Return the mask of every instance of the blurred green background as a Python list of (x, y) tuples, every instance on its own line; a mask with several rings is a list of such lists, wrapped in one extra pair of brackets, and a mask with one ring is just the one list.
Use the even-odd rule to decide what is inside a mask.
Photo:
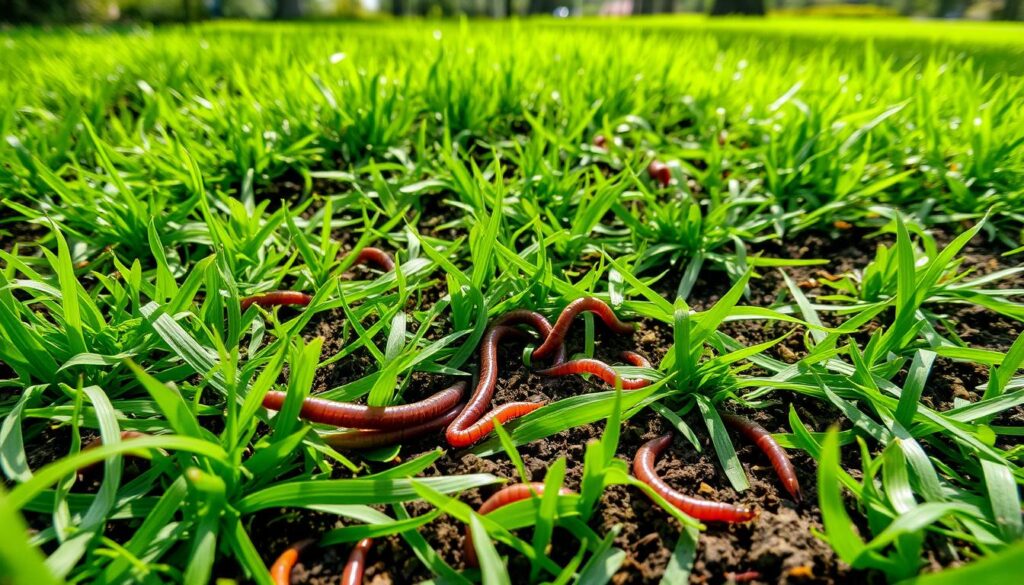
[(304, 19), (375, 18), (391, 16), (460, 16), (498, 18), (519, 15), (542, 15), (558, 17), (589, 16), (621, 16), (678, 13), (742, 14), (759, 16), (777, 14), (828, 17), (901, 17), (988, 20), (1020, 20), (1022, 16), (1022, 0), (884, 0), (877, 2), (837, 2), (826, 0), (0, 0), (0, 21), (15, 24), (54, 24), (80, 22), (168, 22), (193, 21), (212, 18), (263, 19)]

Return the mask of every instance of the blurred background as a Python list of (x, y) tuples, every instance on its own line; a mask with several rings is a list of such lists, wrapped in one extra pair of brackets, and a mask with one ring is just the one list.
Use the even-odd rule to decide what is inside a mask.
[(110, 23), (123, 22), (187, 22), (220, 18), (243, 19), (329, 19), (380, 18), (411, 16), (445, 17), (462, 15), (470, 17), (501, 18), (512, 16), (544, 15), (555, 17), (594, 16), (623, 16), (678, 13), (691, 13), (760, 15), (773, 14), (831, 17), (906, 17), (985, 20), (1020, 20), (1022, 0), (877, 0), (871, 2), (816, 0), (0, 0), (0, 22), (15, 24), (54, 24), (84, 22)]

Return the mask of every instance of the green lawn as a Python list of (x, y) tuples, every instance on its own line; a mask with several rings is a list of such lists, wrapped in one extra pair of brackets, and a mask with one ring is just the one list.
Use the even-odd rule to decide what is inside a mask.
[[(443, 582), (578, 583), (723, 580), (702, 532), (728, 545), (767, 581), (799, 580), (787, 557), (746, 556), (758, 528), (791, 514), (807, 541), (827, 543), (808, 570), (825, 578), (1007, 583), (1024, 560), (1021, 502), (1024, 415), (1024, 25), (840, 19), (674, 19), (296, 24), (216, 23), (193, 28), (9, 30), (0, 38), (0, 417), (0, 526), (0, 583), (271, 581), (266, 566), (283, 548), (269, 537), (288, 518), (304, 529), (345, 524), (310, 535), (325, 549), (371, 537), (388, 544), (370, 555), (382, 578), (404, 583), (398, 559)], [(569, 354), (612, 360), (610, 349), (644, 348), (654, 367), (615, 366), (619, 375), (652, 381), (644, 390), (616, 392), (598, 381), (541, 377), (528, 351), (502, 356), (497, 404), (540, 395), (548, 403), (471, 449), (496, 463), (484, 473), (438, 434), (365, 453), (333, 448), (296, 413), (307, 395), (379, 406), (407, 403), (475, 374), (488, 322), (513, 309), (534, 309), (554, 321), (565, 304), (584, 296), (600, 297), (640, 330), (632, 336), (612, 333), (589, 315), (570, 331)], [(719, 497), (764, 508), (755, 523), (734, 529), (698, 522), (656, 497), (630, 473), (633, 453), (653, 428), (677, 431), (671, 462), (700, 460), (703, 484)], [(726, 411), (757, 417), (798, 462), (805, 501), (787, 504), (769, 465), (722, 425)], [(545, 496), (481, 517), (471, 505), (502, 480), (546, 481)], [(648, 527), (601, 521), (624, 495), (659, 535), (654, 554), (636, 544)], [(305, 308), (243, 307), (241, 299), (277, 289), (312, 295)], [(464, 566), (460, 541), (442, 549), (439, 535), (472, 522), (480, 570)], [(395, 254), (394, 272), (354, 267), (355, 253), (371, 245)], [(282, 416), (260, 406), (270, 390), (289, 392)], [(669, 185), (653, 181), (647, 169), (653, 159), (668, 164)], [(677, 490), (701, 497), (697, 486), (669, 480)], [(636, 568), (646, 558), (661, 559), (650, 575)], [(119, 441), (125, 429), (152, 436)], [(98, 435), (104, 446), (81, 450)]]

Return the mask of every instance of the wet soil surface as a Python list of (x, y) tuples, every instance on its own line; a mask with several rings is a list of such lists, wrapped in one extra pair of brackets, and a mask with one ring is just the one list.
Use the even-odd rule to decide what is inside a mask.
[[(881, 576), (856, 572), (837, 558), (828, 545), (813, 535), (822, 528), (817, 501), (814, 460), (801, 452), (790, 452), (803, 490), (803, 503), (797, 503), (783, 490), (766, 456), (739, 436), (732, 437), (752, 487), (736, 494), (722, 471), (701, 420), (692, 413), (685, 418), (704, 443), (700, 454), (678, 435), (670, 449), (659, 458), (657, 470), (676, 489), (699, 497), (755, 507), (761, 512), (755, 521), (739, 525), (709, 524), (700, 541), (691, 577), (691, 583), (723, 583), (745, 572), (756, 583), (808, 583), (883, 582)], [(617, 486), (607, 489), (589, 525), (601, 535), (619, 527), (615, 545), (628, 554), (613, 582), (619, 584), (659, 583), (678, 539), (680, 525), (636, 489)], [(876, 245), (893, 243), (887, 236), (865, 239), (866, 231), (841, 231), (804, 236), (798, 244), (764, 246), (765, 255), (782, 258), (825, 258), (826, 265), (783, 269), (811, 297), (832, 292), (819, 282), (864, 267), (874, 256)], [(520, 347), (513, 345), (499, 350), (500, 374), (493, 404), (522, 400), (555, 400), (606, 389), (599, 381), (576, 377), (548, 378), (531, 373), (522, 363)], [(269, 565), (289, 544), (347, 523), (327, 514), (292, 510), (268, 510), (251, 518), (250, 531)], [(585, 442), (602, 437), (604, 422), (575, 428), (519, 448), (531, 481), (542, 481), (549, 466), (559, 457), (567, 458), (566, 487), (579, 490)], [(1005, 351), (1021, 331), (1020, 323), (974, 307), (953, 305), (932, 308), (956, 325), (955, 333), (970, 345)], [(368, 560), (364, 583), (414, 583), (432, 577), (401, 537), (378, 538)], [(986, 367), (938, 359), (924, 401), (939, 410), (952, 407), (954, 398), (972, 401), (980, 398), (979, 389), (988, 379)], [(792, 394), (779, 394), (774, 404), (755, 413), (736, 408), (772, 432), (789, 432), (788, 411), (791, 403), (811, 430), (823, 431), (841, 416), (816, 400)], [(645, 319), (633, 336), (603, 335), (599, 324), (596, 354), (611, 360), (623, 349), (634, 349), (657, 363), (672, 342), (668, 327)], [(293, 572), (293, 583), (339, 584), (350, 546), (307, 549)], [(519, 482), (516, 470), (505, 454), (481, 458), (466, 451), (450, 450), (423, 475), (488, 473)], [(449, 565), (457, 569), (463, 567), (464, 525), (444, 515), (418, 531)], [(623, 423), (619, 456), (629, 464), (641, 444), (671, 429), (665, 420), (648, 409)], [(753, 282), (745, 303), (763, 307), (790, 300), (780, 272), (769, 270)], [(752, 322), (726, 323), (724, 331), (746, 345), (778, 338), (793, 326)], [(1008, 266), (997, 248), (978, 239), (965, 252), (965, 266), (982, 275)], [(372, 365), (366, 357), (353, 356), (318, 379), (319, 392), (365, 374)], [(726, 275), (711, 273), (696, 285), (689, 301), (695, 309), (706, 309), (730, 288)], [(420, 398), (452, 382), (442, 376), (416, 375), (407, 392), (408, 401)], [(804, 353), (802, 330), (769, 351), (770, 356), (788, 363), (798, 360)], [(563, 566), (580, 546), (568, 532), (558, 531), (549, 555)], [(926, 565), (934, 568), (959, 564), (943, 548), (928, 549)], [(444, 445), (439, 434), (402, 451), (403, 460)], [(499, 488), (489, 487), (462, 493), (461, 500), (476, 508)], [(515, 553), (499, 545), (501, 554), (510, 554), (510, 574), (525, 575), (529, 564)], [(1001, 416), (1001, 424), (1018, 424), (1024, 417), (1018, 409)], [(331, 339), (330, 319), (317, 322), (314, 333)], [(570, 352), (581, 350), (580, 328), (570, 332)], [(431, 507), (413, 503), (407, 507), (412, 515), (427, 513)], [(663, 292), (670, 297), (677, 283), (665, 280)], [(1023, 283), (1019, 278), (999, 286), (1019, 288)], [(840, 320), (823, 313), (826, 324)], [(374, 471), (388, 465), (367, 463)], [(529, 540), (529, 530), (518, 535)]]
[[(757, 572), (755, 583), (813, 583), (882, 582), (881, 576), (855, 572), (836, 557), (828, 545), (813, 535), (822, 528), (817, 501), (814, 460), (801, 452), (791, 452), (803, 492), (803, 503), (794, 502), (780, 485), (766, 457), (741, 437), (732, 437), (752, 487), (736, 494), (722, 471), (701, 420), (693, 414), (684, 417), (704, 444), (700, 453), (679, 436), (660, 459), (656, 470), (675, 488), (689, 495), (755, 507), (761, 512), (755, 521), (740, 525), (710, 524), (700, 537), (691, 583), (724, 583), (734, 574)], [(638, 490), (615, 485), (605, 492), (589, 525), (601, 535), (619, 527), (616, 543), (628, 556), (612, 582), (619, 584), (658, 583), (677, 543), (680, 525)], [(797, 243), (763, 246), (765, 256), (784, 258), (827, 258), (827, 265), (783, 269), (811, 297), (831, 292), (819, 282), (863, 267), (872, 259), (878, 243), (892, 243), (889, 237), (866, 239), (864, 231), (804, 235)], [(531, 373), (522, 363), (521, 347), (513, 344), (499, 350), (500, 374), (493, 404), (522, 400), (555, 400), (606, 389), (599, 381), (576, 377), (548, 378)], [(334, 515), (304, 510), (269, 509), (247, 518), (248, 531), (268, 566), (290, 545), (351, 522)], [(602, 437), (604, 422), (575, 428), (519, 448), (531, 481), (542, 481), (549, 466), (559, 457), (567, 458), (566, 487), (579, 490), (585, 442)], [(957, 335), (970, 345), (1005, 351), (1021, 331), (1021, 323), (967, 305), (933, 306), (935, 312), (947, 315)], [(400, 536), (377, 538), (369, 557), (364, 582), (377, 585), (415, 583), (433, 577)], [(952, 407), (954, 399), (976, 401), (989, 375), (985, 367), (938, 359), (923, 401), (940, 410)], [(775, 403), (757, 412), (735, 408), (774, 433), (790, 432), (787, 413), (791, 404), (811, 430), (823, 431), (841, 416), (816, 400), (793, 394), (778, 394)], [(671, 329), (660, 323), (644, 319), (632, 337), (607, 334), (598, 324), (596, 355), (611, 360), (623, 349), (637, 350), (657, 364), (671, 343)], [(350, 545), (306, 549), (294, 570), (292, 582), (319, 585), (339, 583)], [(505, 454), (481, 458), (462, 450), (450, 450), (423, 475), (489, 473), (518, 482), (517, 472)], [(418, 531), (448, 564), (457, 569), (463, 568), (464, 525), (444, 515)], [(648, 408), (623, 424), (619, 455), (628, 464), (644, 442), (671, 430), (666, 421)], [(318, 372), (313, 393), (322, 392), (365, 375), (376, 366), (362, 350)], [(316, 315), (304, 335), (324, 337), (323, 359), (344, 348), (351, 336), (340, 313)], [(768, 307), (789, 300), (784, 280), (778, 270), (766, 270), (752, 284), (745, 304)], [(26, 438), (33, 470), (67, 453), (68, 435), (59, 431)], [(794, 328), (790, 325), (753, 322), (734, 322), (725, 324), (723, 331), (746, 345), (774, 339)], [(964, 265), (982, 274), (1009, 267), (999, 247), (977, 240), (968, 248)], [(688, 302), (696, 309), (708, 308), (730, 288), (726, 275), (710, 272), (698, 282)], [(406, 392), (406, 401), (418, 400), (453, 382), (440, 375), (415, 374)], [(768, 351), (772, 357), (787, 362), (797, 361), (804, 353), (802, 330)], [(580, 546), (568, 532), (557, 531), (550, 557), (564, 566)], [(416, 442), (399, 454), (404, 461), (444, 445), (440, 434)], [(960, 562), (936, 546), (925, 559), (930, 567), (951, 566)], [(461, 494), (461, 500), (476, 508), (498, 488), (488, 487)], [(511, 575), (526, 575), (527, 561), (501, 545), (500, 553), (510, 555)], [(1001, 415), (994, 424), (1023, 424), (1024, 412), (1019, 408)], [(680, 270), (659, 283), (667, 297), (672, 297), (681, 274)], [(226, 561), (215, 569), (220, 576), (240, 577), (236, 564)], [(570, 352), (581, 351), (581, 328), (573, 328), (568, 341)], [(50, 524), (50, 516), (29, 514), (29, 523), (40, 529)], [(416, 502), (406, 507), (413, 516), (431, 511), (428, 505)], [(128, 523), (111, 522), (111, 533), (130, 535)], [(372, 471), (384, 470), (392, 463), (365, 462)], [(1022, 278), (999, 286), (1024, 289)], [(823, 313), (827, 325), (840, 320)], [(357, 269), (353, 277), (370, 277)], [(529, 540), (529, 530), (518, 535)]]

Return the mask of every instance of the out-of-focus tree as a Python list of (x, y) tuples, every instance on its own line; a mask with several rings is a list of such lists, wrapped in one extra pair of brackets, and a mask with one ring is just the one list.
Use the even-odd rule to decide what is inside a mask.
[(304, 14), (304, 4), (303, 0), (277, 0), (277, 4), (274, 16), (275, 19), (284, 20), (290, 20), (302, 18)]
[(633, 0), (633, 15), (642, 15), (653, 14), (654, 8), (654, 0)]
[(1004, 4), (1002, 10), (995, 16), (1001, 20), (1018, 20), (1022, 17), (1021, 12), (1022, 0), (1004, 0)]
[(408, 0), (391, 0), (391, 14), (397, 17), (404, 16), (408, 11)]
[(713, 16), (736, 15), (741, 15), (762, 16), (766, 13), (765, 0), (714, 0), (710, 14)]

